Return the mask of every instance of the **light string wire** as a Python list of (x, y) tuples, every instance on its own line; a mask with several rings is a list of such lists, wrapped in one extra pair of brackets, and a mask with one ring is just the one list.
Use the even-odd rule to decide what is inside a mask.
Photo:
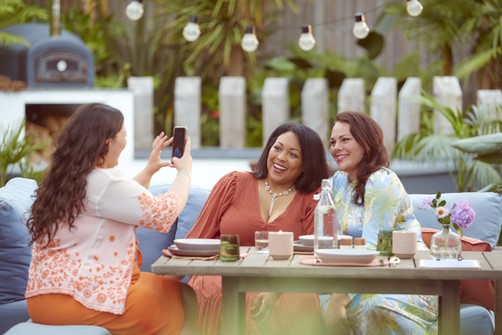
[[(390, 4), (395, 4), (399, 2), (405, 2), (409, 16), (418, 16), (422, 11), (423, 7), (419, 0), (392, 0), (383, 3), (363, 12), (356, 12), (353, 16), (349, 16), (332, 20), (303, 25), (301, 26), (302, 32), (298, 41), (299, 46), (302, 50), (307, 51), (312, 50), (316, 43), (312, 29), (314, 27), (333, 25), (336, 23), (355, 18), (355, 20), (352, 31), (355, 37), (362, 40), (368, 36), (370, 29), (366, 23), (365, 15), (375, 11)], [(244, 51), (249, 52), (253, 52), (258, 48), (259, 42), (256, 36), (256, 26), (248, 26), (245, 33), (242, 38), (241, 45)], [(197, 16), (192, 15), (188, 23), (183, 30), (183, 36), (186, 41), (193, 42), (197, 40), (201, 33), (197, 20)], [(143, 12), (142, 0), (132, 0), (128, 7), (127, 14), (131, 20), (137, 20), (142, 16)], [(270, 30), (299, 29), (299, 26), (282, 26), (278, 25), (266, 29)]]

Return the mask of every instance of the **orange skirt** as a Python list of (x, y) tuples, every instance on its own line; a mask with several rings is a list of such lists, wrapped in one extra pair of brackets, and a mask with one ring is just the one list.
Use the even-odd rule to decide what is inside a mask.
[[(318, 334), (324, 331), (319, 299), (318, 295), (313, 293), (283, 293), (275, 303), (270, 316), (267, 321), (263, 324), (258, 325), (251, 317), (251, 306), (258, 293), (246, 293), (246, 334), (264, 334), (269, 335), (276, 334), (280, 335), (285, 334)], [(222, 294), (221, 277), (217, 276), (192, 276), (188, 284), (195, 290), (199, 306), (199, 316), (197, 324), (200, 333), (204, 335), (216, 335), (221, 333), (221, 314)]]
[(125, 312), (122, 316), (106, 312), (101, 312), (87, 308), (70, 296), (63, 294), (48, 294), (27, 298), (27, 305), (30, 318), (37, 323), (53, 325), (96, 325), (106, 328), (115, 335), (128, 334), (154, 334), (158, 335), (171, 334), (179, 334), (183, 325), (185, 315), (182, 302), (180, 282), (176, 278), (155, 275), (147, 272), (140, 272), (139, 268), (136, 263), (126, 300)]

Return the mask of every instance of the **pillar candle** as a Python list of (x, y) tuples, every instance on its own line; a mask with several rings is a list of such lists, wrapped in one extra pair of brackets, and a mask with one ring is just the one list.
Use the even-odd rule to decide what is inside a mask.
[(269, 253), (272, 258), (278, 260), (287, 260), (293, 253), (293, 232), (286, 232), (280, 231), (278, 232), (269, 232)]

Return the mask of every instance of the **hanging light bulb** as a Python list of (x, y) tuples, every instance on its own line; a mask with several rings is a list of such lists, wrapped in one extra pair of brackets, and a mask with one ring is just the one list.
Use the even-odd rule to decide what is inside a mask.
[(259, 42), (256, 35), (254, 26), (248, 26), (244, 35), (241, 42), (241, 46), (244, 51), (249, 52), (254, 52), (258, 48)]
[(298, 44), (301, 49), (305, 51), (309, 51), (313, 49), (316, 43), (315, 39), (312, 33), (312, 26), (310, 25), (306, 25), (302, 27), (302, 33), (299, 39)]
[(419, 0), (407, 0), (407, 11), (409, 15), (415, 17), (420, 15), (423, 9), (423, 7)]
[(365, 21), (365, 16), (361, 13), (356, 13), (355, 16), (355, 22), (353, 28), (353, 33), (355, 37), (359, 39), (363, 39), (367, 37), (369, 33), (369, 29)]
[(183, 31), (183, 35), (184, 39), (190, 42), (192, 42), (198, 39), (201, 33), (199, 26), (197, 22), (198, 21), (197, 16), (191, 16), (188, 23), (187, 24), (184, 28)]
[(134, 21), (139, 20), (142, 16), (144, 11), (143, 7), (142, 0), (132, 0), (126, 8), (126, 15), (129, 19)]

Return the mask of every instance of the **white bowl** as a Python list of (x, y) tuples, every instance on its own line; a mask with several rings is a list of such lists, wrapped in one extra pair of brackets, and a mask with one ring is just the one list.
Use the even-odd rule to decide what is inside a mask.
[[(301, 243), (305, 246), (313, 247), (314, 243), (314, 235), (303, 235), (298, 237)], [(323, 236), (319, 237), (319, 243), (321, 247), (332, 247), (333, 239), (333, 237), (327, 236)]]
[(320, 258), (321, 262), (326, 263), (357, 263), (366, 264), (372, 262), (379, 253), (380, 255), (379, 251), (359, 249), (320, 249), (316, 251), (316, 255)]
[(206, 239), (190, 238), (185, 239), (176, 239), (173, 241), (177, 248), (181, 250), (203, 250), (205, 251), (214, 250), (218, 251), (220, 247), (220, 239)]

